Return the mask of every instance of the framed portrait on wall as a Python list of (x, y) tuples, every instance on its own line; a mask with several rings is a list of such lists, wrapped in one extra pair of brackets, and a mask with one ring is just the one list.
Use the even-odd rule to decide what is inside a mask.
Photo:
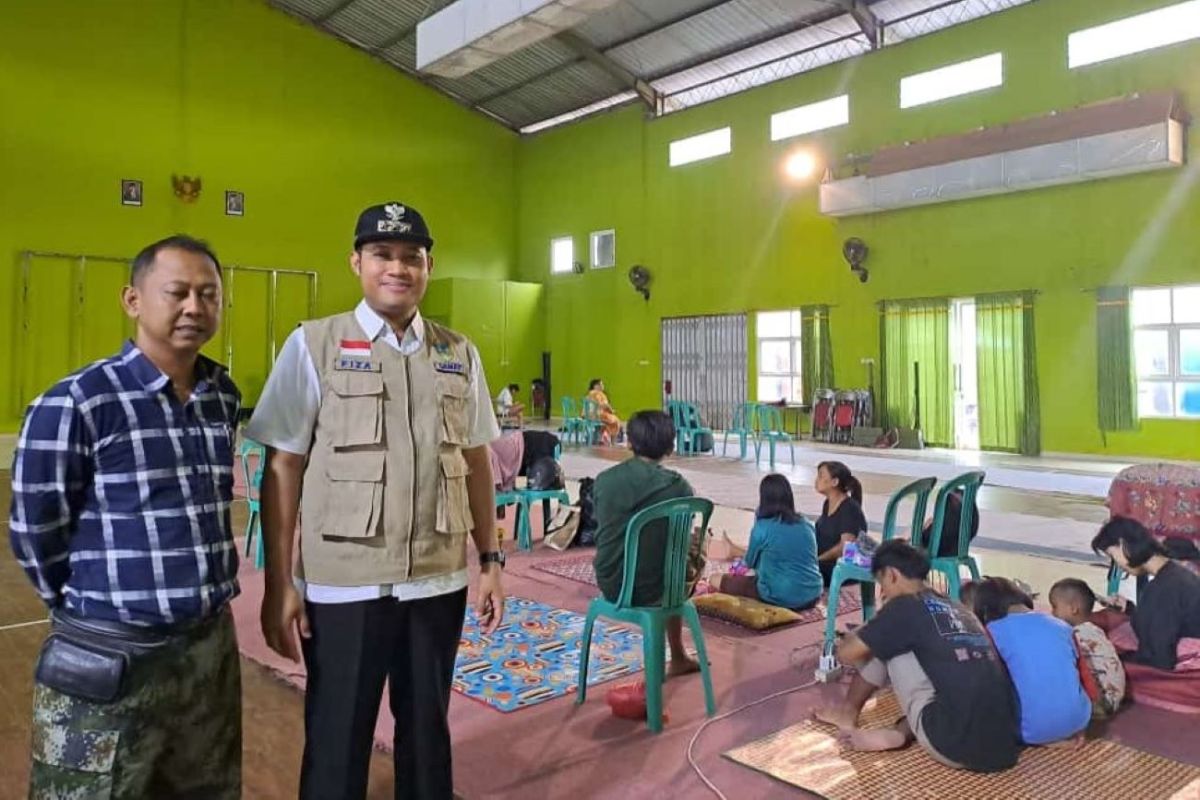
[(227, 190), (225, 193), (225, 214), (231, 216), (244, 216), (244, 196), (243, 192)]
[(143, 191), (142, 180), (124, 179), (121, 182), (121, 201), (122, 205), (131, 206), (141, 206), (143, 202)]

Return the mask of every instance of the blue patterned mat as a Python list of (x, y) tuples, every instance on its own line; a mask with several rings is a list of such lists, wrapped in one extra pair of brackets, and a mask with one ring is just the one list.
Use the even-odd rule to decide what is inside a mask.
[[(457, 658), (453, 686), (455, 690), (502, 712), (509, 712), (572, 693), (577, 683), (580, 648), (585, 616), (519, 597), (507, 597), (504, 623), (490, 636), (481, 635), (473, 609), (468, 609)], [(637, 628), (598, 620), (593, 631), (588, 685), (594, 685), (639, 672), (642, 668), (642, 634)]]

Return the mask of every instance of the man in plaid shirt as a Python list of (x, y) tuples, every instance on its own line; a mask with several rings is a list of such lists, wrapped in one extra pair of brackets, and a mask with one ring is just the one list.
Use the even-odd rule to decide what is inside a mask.
[(230, 527), (234, 440), (241, 397), (224, 368), (198, 353), (221, 325), (222, 279), (218, 260), (204, 242), (177, 235), (148, 246), (135, 259), (123, 298), (124, 311), (136, 322), (136, 336), (119, 353), (68, 376), (37, 398), (27, 410), (14, 461), (10, 532), (13, 551), (52, 613), (51, 632), (39, 658), (34, 703), (31, 797), (239, 797), (241, 754), (240, 671), (229, 602), (237, 592), (237, 554)]

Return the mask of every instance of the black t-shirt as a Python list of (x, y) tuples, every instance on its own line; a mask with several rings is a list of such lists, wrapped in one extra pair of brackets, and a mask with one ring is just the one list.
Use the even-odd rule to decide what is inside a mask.
[(1165, 670), (1175, 669), (1178, 643), (1181, 638), (1200, 637), (1200, 578), (1176, 562), (1168, 562), (1142, 590), (1132, 614), (1131, 621), (1140, 646), (1133, 659), (1137, 662)]
[[(822, 513), (815, 526), (817, 538), (818, 555), (836, 546), (840, 542), (842, 534), (849, 533), (857, 535), (865, 533), (868, 528), (866, 519), (858, 502), (847, 496), (831, 516), (828, 511), (829, 505), (827, 499), (823, 505)], [(818, 561), (818, 565), (825, 586), (831, 586), (832, 574), (836, 565), (836, 560)]]
[(930, 591), (903, 596), (888, 601), (858, 635), (876, 657), (885, 661), (909, 652), (914, 654), (935, 688), (935, 697), (923, 710), (920, 722), (933, 747), (945, 757), (974, 771), (991, 772), (1007, 769), (1018, 761), (1019, 741), (1014, 692), (1000, 658), (979, 620), (964, 607)]
[(864, 533), (868, 530), (867, 520), (858, 502), (847, 496), (832, 515), (828, 514), (829, 504), (827, 499), (823, 505), (822, 512), (815, 525), (818, 550), (818, 555), (837, 545), (843, 534), (848, 533), (857, 535)]

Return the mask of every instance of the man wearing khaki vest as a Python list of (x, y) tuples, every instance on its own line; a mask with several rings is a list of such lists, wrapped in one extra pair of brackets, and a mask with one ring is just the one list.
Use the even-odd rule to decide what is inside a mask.
[[(452, 797), (451, 751), (447, 715), (455, 657), (462, 629), (467, 593), (466, 537), (470, 534), (482, 565), (476, 607), (484, 632), (496, 630), (504, 611), (500, 572), (505, 561), (495, 538), (493, 488), (487, 444), (499, 435), (478, 353), (466, 337), (422, 318), (418, 310), (432, 267), (432, 239), (422, 215), (400, 202), (370, 207), (359, 216), (350, 266), (361, 282), (363, 298), (354, 311), (305, 323), (286, 340), (245, 433), (269, 448), (261, 496), (267, 579), (260, 621), (268, 644), (279, 654), (306, 663), (305, 746), (301, 775), (302, 798), (364, 798), (376, 719), (386, 678), (395, 721), (394, 761), (397, 798), (448, 800)], [(293, 580), (293, 545), (298, 509), (300, 513), (300, 555)]]

